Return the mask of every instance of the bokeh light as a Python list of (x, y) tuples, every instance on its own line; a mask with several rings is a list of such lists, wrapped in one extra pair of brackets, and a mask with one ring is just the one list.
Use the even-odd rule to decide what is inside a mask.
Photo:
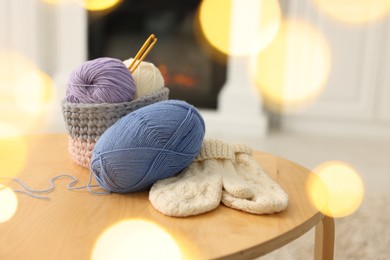
[(45, 109), (54, 98), (55, 94), (54, 84), (50, 77), (34, 65), (30, 60), (16, 52), (10, 51), (0, 51), (0, 123), (4, 123), (13, 126), (20, 132), (25, 133), (35, 127), (37, 123), (42, 117)]
[(9, 188), (1, 184), (0, 185), (0, 223), (3, 223), (11, 219), (14, 215), (17, 209), (18, 203), (17, 197), (15, 193)]
[(200, 35), (197, 35), (199, 41), (207, 41), (214, 49), (227, 55), (237, 55), (239, 56), (256, 53), (268, 45), (276, 34), (278, 30), (281, 18), (281, 12), (279, 4), (277, 0), (268, 0), (264, 1), (252, 0), (246, 0), (244, 5), (241, 1), (233, 0), (203, 0), (199, 7), (196, 22), (200, 27)]
[(344, 217), (350, 215), (359, 208), (364, 196), (364, 185), (360, 177), (352, 167), (343, 162), (335, 161), (329, 161), (318, 166), (307, 180), (307, 189), (310, 200), (317, 209), (328, 216), (337, 217)]
[(379, 20), (389, 14), (390, 8), (390, 0), (313, 0), (320, 10), (339, 21), (351, 24), (363, 24)]
[(0, 164), (1, 166), (0, 177), (5, 176), (9, 177), (13, 177), (19, 174), (25, 166), (27, 160), (28, 154), (28, 148), (27, 143), (25, 139), (17, 129), (9, 125), (0, 122)]
[(40, 0), (43, 2), (47, 4), (53, 5), (57, 5), (66, 4), (71, 2), (74, 0)]
[(124, 220), (108, 228), (98, 239), (95, 244), (92, 254), (92, 260), (109, 259), (166, 259), (173, 260), (182, 258), (180, 250), (175, 241), (166, 231), (156, 224), (144, 220), (137, 219), (133, 220)]
[(15, 92), (15, 96), (16, 104), (25, 112), (31, 115), (37, 115), (42, 112), (46, 106), (51, 100), (53, 96), (54, 84), (52, 80), (48, 75), (37, 69), (28, 71), (22, 74), (15, 84), (14, 88)]
[(288, 19), (283, 21), (276, 37), (268, 47), (258, 54), (255, 65), (252, 69), (253, 78), (263, 97), (265, 105), (270, 109), (278, 113), (294, 112), (305, 107), (320, 95), (326, 83), (331, 67), (331, 53), (330, 48), (326, 39), (316, 28), (307, 22), (293, 19)]
[(33, 63), (25, 57), (17, 52), (14, 51), (0, 50), (0, 79), (1, 87), (5, 87), (6, 83), (15, 81), (24, 71), (29, 71), (34, 69), (35, 67)]
[(116, 7), (123, 1), (121, 0), (73, 0), (75, 1), (79, 4), (86, 9), (90, 11), (102, 11), (115, 8)]

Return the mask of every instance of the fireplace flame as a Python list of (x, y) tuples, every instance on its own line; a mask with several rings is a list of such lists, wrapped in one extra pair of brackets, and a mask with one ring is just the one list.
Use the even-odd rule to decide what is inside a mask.
[(167, 66), (164, 64), (160, 64), (156, 67), (158, 67), (164, 79), (166, 85), (176, 85), (189, 89), (195, 88), (198, 83), (198, 80), (194, 77), (185, 73), (179, 72), (181, 73), (170, 73), (168, 70)]

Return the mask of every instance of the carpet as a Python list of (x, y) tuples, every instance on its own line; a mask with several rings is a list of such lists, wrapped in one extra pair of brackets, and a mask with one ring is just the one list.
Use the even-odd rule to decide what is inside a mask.
[[(335, 260), (347, 260), (351, 259), (356, 260), (381, 260), (390, 259), (390, 193), (386, 194), (372, 193), (366, 195), (359, 209), (347, 217), (335, 219)], [(262, 257), (255, 258), (261, 260), (302, 260), (313, 259), (314, 245), (314, 228), (312, 230), (289, 244)]]

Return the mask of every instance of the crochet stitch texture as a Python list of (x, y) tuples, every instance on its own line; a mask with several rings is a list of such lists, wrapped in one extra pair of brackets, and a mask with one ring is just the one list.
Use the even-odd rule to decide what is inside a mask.
[(72, 159), (85, 168), (89, 168), (93, 149), (95, 144), (101, 135), (111, 126), (124, 116), (140, 108), (160, 101), (167, 100), (169, 96), (169, 89), (165, 87), (149, 95), (144, 96), (130, 102), (114, 103), (89, 104), (75, 103), (71, 103), (63, 99), (61, 103), (63, 116), (66, 126), (67, 132), (69, 136), (68, 149)]

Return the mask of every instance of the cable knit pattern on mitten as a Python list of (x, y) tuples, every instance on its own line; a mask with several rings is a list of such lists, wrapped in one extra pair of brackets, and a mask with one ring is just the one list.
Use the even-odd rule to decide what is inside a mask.
[(288, 200), (288, 195), (284, 192), (280, 186), (269, 177), (255, 160), (249, 152), (250, 148), (243, 145), (238, 145), (234, 148), (237, 148), (235, 155), (235, 162), (234, 164), (237, 174), (241, 176), (250, 187), (253, 192), (254, 196), (249, 199), (240, 198), (228, 192), (224, 191), (222, 197), (222, 202), (227, 206), (236, 209), (255, 214), (270, 214), (284, 210), (287, 206)]
[[(226, 142), (214, 139), (206, 139), (203, 143), (201, 150), (199, 154), (195, 160), (198, 161), (209, 159), (217, 159), (222, 160), (222, 169), (219, 170), (222, 172), (223, 188), (237, 197), (242, 198), (250, 198), (254, 195), (250, 188), (245, 182), (242, 177), (236, 174), (233, 164), (235, 155), (235, 151), (234, 146)], [(242, 145), (243, 148), (239, 151), (246, 151), (251, 153), (251, 150), (248, 146)]]
[(149, 194), (149, 199), (154, 207), (163, 214), (178, 217), (182, 217), (200, 214), (213, 210), (220, 204), (222, 193), (222, 179), (225, 175), (225, 171), (234, 170), (232, 163), (234, 156), (234, 152), (233, 148), (230, 144), (217, 140), (210, 139), (204, 141), (200, 152), (193, 162), (177, 176), (158, 181), (152, 187)]
[(152, 187), (149, 194), (149, 199), (155, 209), (168, 216), (183, 217), (201, 214), (212, 210), (219, 206), (222, 194), (222, 177), (220, 173), (221, 165), (221, 161), (217, 160), (203, 160), (205, 161), (194, 162), (180, 174), (177, 176), (158, 181)]
[(219, 140), (210, 139), (204, 141), (200, 152), (193, 162), (177, 176), (158, 181), (152, 187), (149, 194), (149, 199), (154, 207), (162, 213), (171, 216), (182, 217), (200, 214), (210, 211), (218, 207), (221, 200), (226, 206), (251, 213), (256, 214), (269, 214), (281, 211), (287, 207), (288, 197), (279, 185), (269, 178), (253, 157), (251, 148), (244, 144), (236, 144), (232, 145)]

